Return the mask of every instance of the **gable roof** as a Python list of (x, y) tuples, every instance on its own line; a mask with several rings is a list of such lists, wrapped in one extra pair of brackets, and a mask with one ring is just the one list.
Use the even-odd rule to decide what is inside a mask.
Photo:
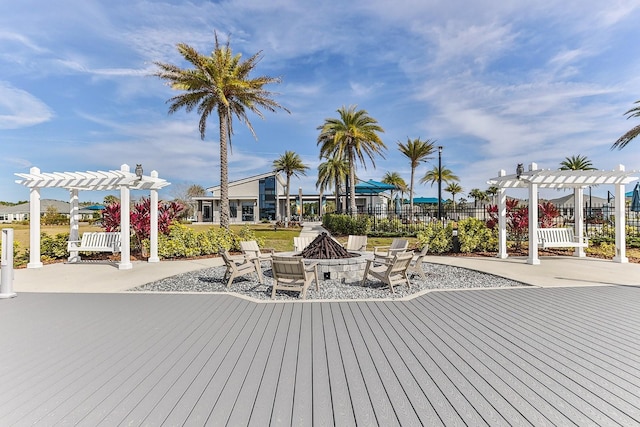
[[(228, 182), (229, 187), (240, 185), (250, 182), (266, 178), (271, 176), (275, 176), (278, 181), (281, 185), (286, 185), (281, 176), (280, 173), (271, 171), (265, 173), (248, 177), (233, 181)], [(207, 188), (206, 190), (213, 193), (219, 192), (221, 187), (220, 184), (212, 187)]]

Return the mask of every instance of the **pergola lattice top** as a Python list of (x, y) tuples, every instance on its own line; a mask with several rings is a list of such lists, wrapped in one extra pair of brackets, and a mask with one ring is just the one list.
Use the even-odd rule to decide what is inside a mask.
[(531, 170), (523, 172), (519, 179), (516, 174), (502, 176), (488, 180), (489, 185), (495, 185), (501, 188), (528, 188), (529, 184), (535, 184), (542, 188), (585, 188), (589, 186), (600, 185), (613, 185), (628, 184), (638, 179), (638, 171), (627, 172), (618, 170), (609, 171), (593, 170)]
[(39, 173), (15, 173), (23, 179), (14, 181), (18, 184), (23, 185), (29, 188), (59, 188), (83, 190), (116, 190), (123, 187), (127, 187), (133, 190), (158, 190), (171, 184), (163, 179), (158, 178), (152, 171), (152, 176), (143, 176), (139, 178), (133, 173), (125, 171), (112, 170), (107, 171), (67, 172)]

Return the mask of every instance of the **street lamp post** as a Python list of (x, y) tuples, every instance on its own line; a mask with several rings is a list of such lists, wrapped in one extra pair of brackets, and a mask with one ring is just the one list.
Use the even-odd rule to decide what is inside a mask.
[(442, 201), (441, 203), (442, 197), (441, 195), (442, 191), (442, 154), (443, 146), (438, 146), (438, 220), (442, 220)]

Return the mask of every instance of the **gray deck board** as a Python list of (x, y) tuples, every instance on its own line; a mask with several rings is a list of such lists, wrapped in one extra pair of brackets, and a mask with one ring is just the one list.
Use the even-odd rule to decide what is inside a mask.
[(0, 425), (230, 425), (552, 425), (640, 425), (640, 288), (625, 286), (591, 286), (582, 288), (513, 289), (435, 292), (408, 301), (366, 302), (321, 302), (258, 304), (227, 295), (115, 294), (21, 294), (15, 299), (0, 301), (0, 347), (3, 357), (0, 368)]

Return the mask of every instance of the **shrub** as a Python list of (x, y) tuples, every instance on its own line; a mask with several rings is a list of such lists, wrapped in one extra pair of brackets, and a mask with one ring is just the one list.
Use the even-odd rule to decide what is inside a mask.
[(343, 235), (347, 235), (351, 234), (356, 235), (367, 235), (371, 229), (372, 219), (367, 215), (363, 215), (355, 217), (343, 214), (325, 214), (323, 217), (323, 227), (333, 234)]
[(68, 257), (69, 254), (67, 250), (69, 237), (69, 233), (59, 233), (54, 236), (51, 236), (46, 233), (41, 233), (41, 242), (40, 246), (41, 250), (41, 256), (53, 259), (60, 259)]
[(419, 243), (419, 247), (422, 247), (427, 244), (429, 245), (429, 251), (435, 253), (442, 253), (452, 251), (453, 243), (452, 237), (453, 233), (453, 228), (451, 224), (444, 227), (440, 221), (429, 223), (425, 229), (417, 233), (417, 238)]
[[(240, 246), (239, 242), (245, 240), (256, 240), (259, 246), (264, 245), (264, 239), (256, 237), (254, 231), (247, 227), (245, 227), (237, 234), (232, 231), (221, 228), (211, 228), (201, 232), (197, 232), (183, 224), (177, 223), (170, 225), (168, 235), (160, 234), (158, 237), (158, 256), (161, 258), (173, 258), (203, 256), (216, 254), (222, 249), (226, 249), (232, 251), (240, 251)], [(149, 239), (144, 239), (143, 245), (148, 251), (150, 246)]]
[(459, 220), (458, 227), (458, 240), (460, 244), (460, 252), (467, 253), (479, 251), (488, 251), (497, 250), (497, 237), (494, 232), (487, 227), (484, 221), (474, 218)]

